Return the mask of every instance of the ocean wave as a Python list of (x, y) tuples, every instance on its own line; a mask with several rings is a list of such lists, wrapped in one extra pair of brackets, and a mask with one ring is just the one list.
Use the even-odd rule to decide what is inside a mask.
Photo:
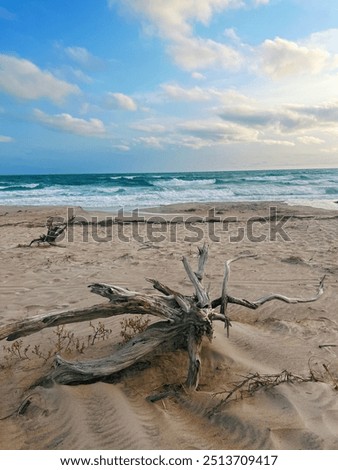
[(110, 176), (109, 179), (114, 180), (132, 180), (136, 178), (138, 176), (130, 176), (125, 175), (121, 176)]
[(111, 195), (117, 194), (121, 194), (127, 192), (127, 190), (126, 188), (118, 187), (101, 187), (103, 188), (98, 188), (98, 190), (96, 190), (100, 193), (107, 194), (113, 194)]
[(284, 176), (278, 175), (268, 175), (264, 176), (247, 176), (245, 179), (245, 181), (253, 181), (272, 182), (277, 182), (282, 181), (289, 180), (290, 176), (288, 175), (282, 175)]
[(118, 184), (119, 186), (130, 187), (128, 186), (134, 187), (132, 186), (141, 187), (150, 187), (154, 185), (152, 183), (147, 176), (141, 176), (135, 175), (137, 176), (126, 176), (110, 177), (111, 182), (109, 183), (112, 184)]
[(216, 179), (215, 178), (205, 179), (188, 179), (173, 178), (165, 180), (153, 182), (155, 186), (174, 187), (180, 187), (195, 186), (195, 187), (199, 186), (212, 185), (216, 183)]
[(325, 189), (325, 193), (329, 195), (333, 195), (338, 196), (338, 188), (337, 186), (335, 187), (329, 187)]
[(6, 191), (10, 192), (15, 191), (29, 191), (33, 189), (39, 188), (41, 185), (37, 183), (27, 183), (29, 184), (13, 185), (11, 187), (11, 185), (3, 187), (4, 186), (0, 187), (0, 191)]

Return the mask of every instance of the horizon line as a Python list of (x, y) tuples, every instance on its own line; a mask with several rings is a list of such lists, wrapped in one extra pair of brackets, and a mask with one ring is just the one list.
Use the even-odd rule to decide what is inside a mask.
[(0, 173), (0, 177), (17, 176), (21, 177), (22, 176), (71, 176), (98, 175), (108, 175), (112, 174), (125, 175), (142, 175), (147, 174), (151, 175), (160, 174), (174, 174), (213, 173), (242, 172), (277, 171), (288, 171), (292, 170), (297, 171), (304, 170), (308, 170), (312, 171), (317, 170), (338, 170), (338, 166), (336, 167), (328, 167), (322, 166), (320, 167), (290, 167), (278, 168), (244, 169), (213, 170), (175, 171), (156, 171), (122, 172), (118, 171), (112, 172), (92, 172), (70, 173), (69, 172), (63, 173)]

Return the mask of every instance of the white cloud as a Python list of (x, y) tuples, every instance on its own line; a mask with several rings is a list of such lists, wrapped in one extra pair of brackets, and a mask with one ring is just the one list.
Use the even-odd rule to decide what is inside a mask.
[(164, 93), (165, 98), (168, 98), (175, 101), (200, 102), (211, 100), (216, 100), (217, 103), (226, 103), (227, 105), (236, 106), (240, 103), (249, 104), (252, 100), (235, 90), (225, 90), (208, 87), (203, 88), (198, 86), (187, 88), (185, 88), (177, 84), (162, 84), (161, 87)]
[(94, 118), (87, 120), (73, 117), (69, 114), (65, 113), (53, 115), (49, 115), (38, 109), (34, 109), (34, 118), (45, 127), (59, 131), (83, 136), (104, 138), (107, 136), (105, 127), (102, 121)]
[(190, 135), (186, 136), (182, 136), (178, 142), (179, 146), (190, 148), (197, 150), (201, 149), (205, 147), (210, 147), (215, 145), (215, 143), (209, 140), (208, 140), (194, 136), (188, 136)]
[(199, 122), (192, 122), (180, 126), (178, 130), (184, 134), (188, 134), (181, 138), (176, 136), (175, 143), (178, 145), (198, 149), (205, 147), (210, 147), (222, 145), (237, 144), (244, 143), (269, 145), (289, 147), (295, 146), (295, 143), (289, 140), (286, 140), (267, 138), (262, 137), (256, 130), (234, 125), (225, 126), (218, 122), (199, 121)]
[(162, 139), (158, 137), (152, 136), (148, 136), (150, 137), (140, 137), (136, 140), (142, 144), (143, 144), (148, 147), (155, 148), (159, 149), (162, 148)]
[(255, 128), (263, 128), (269, 125), (274, 125), (279, 122), (284, 118), (285, 114), (280, 111), (277, 113), (271, 110), (261, 109), (260, 108), (246, 105), (226, 107), (218, 114), (222, 119), (228, 122), (232, 122), (238, 124)]
[(127, 152), (130, 151), (130, 146), (125, 144), (117, 144), (112, 147), (118, 150), (123, 152)]
[(82, 65), (87, 65), (89, 61), (90, 63), (91, 57), (91, 55), (86, 48), (73, 46), (74, 47), (66, 47), (65, 50), (66, 54), (73, 60), (78, 63)]
[(304, 135), (306, 136), (301, 136), (297, 138), (298, 141), (302, 143), (307, 145), (320, 144), (325, 143), (325, 141), (321, 139), (316, 137), (310, 136)]
[(312, 106), (312, 107), (284, 105), (276, 109), (264, 108), (257, 106), (258, 107), (248, 106), (241, 106), (228, 108), (224, 108), (219, 114), (222, 119), (226, 121), (261, 130), (268, 128), (280, 133), (286, 132), (288, 133), (297, 132), (301, 130), (320, 129), (321, 127), (335, 124), (335, 116), (338, 116), (338, 106)]
[(316, 32), (312, 34), (307, 38), (302, 41), (302, 44), (308, 47), (317, 48), (323, 48), (332, 54), (338, 53), (338, 29), (333, 28), (327, 30)]
[(175, 42), (167, 48), (175, 63), (183, 69), (189, 71), (203, 69), (218, 66), (234, 70), (238, 69), (242, 62), (242, 57), (236, 50), (224, 44), (207, 39), (196, 37), (187, 37)]
[(258, 137), (258, 130), (252, 129), (231, 123), (225, 123), (220, 121), (210, 120), (197, 120), (193, 121), (190, 121), (183, 123), (178, 126), (178, 131), (200, 139), (205, 142), (205, 145), (209, 146), (214, 144), (240, 142), (249, 142), (256, 141)]
[(104, 105), (104, 106), (109, 109), (119, 109), (132, 111), (136, 111), (137, 109), (137, 103), (130, 97), (124, 94), (120, 93), (116, 93), (108, 92), (105, 98)]
[(334, 158), (333, 162), (335, 166), (336, 164), (336, 157), (338, 153), (338, 147), (327, 147), (329, 148), (324, 148), (320, 149), (321, 154), (322, 153), (329, 154), (333, 154), (335, 158)]
[(213, 14), (226, 9), (239, 7), (243, 5), (242, 0), (147, 0), (108, 0), (109, 5), (119, 4), (124, 8), (144, 18), (152, 24), (158, 35), (166, 38), (175, 40), (179, 37), (191, 35), (192, 31), (191, 23), (197, 21), (207, 25)]
[(326, 68), (331, 67), (330, 58), (330, 54), (325, 49), (318, 47), (311, 47), (301, 46), (295, 42), (289, 41), (278, 37), (273, 40), (265, 40), (258, 50), (260, 57), (260, 65), (259, 70), (264, 72), (267, 75), (275, 79), (282, 79), (289, 76), (298, 75), (318, 74)]
[(88, 84), (93, 82), (93, 80), (89, 75), (85, 74), (82, 70), (73, 68), (74, 67), (65, 67), (66, 72), (70, 73), (76, 80), (83, 82)]
[(240, 39), (235, 29), (233, 28), (226, 28), (224, 31), (224, 36), (235, 42), (239, 42), (240, 40)]
[(196, 72), (194, 72), (191, 74), (192, 78), (193, 78), (197, 80), (204, 80), (206, 79), (205, 75), (201, 74), (203, 73)]
[(120, 5), (122, 9), (135, 14), (146, 22), (146, 30), (164, 39), (169, 42), (167, 49), (177, 65), (186, 70), (204, 69), (208, 67), (219, 66), (232, 69), (237, 68), (241, 61), (240, 55), (233, 49), (225, 44), (208, 39), (201, 38), (194, 35), (193, 24), (197, 21), (207, 26), (213, 15), (226, 9), (243, 7), (243, 0), (133, 0), (107, 0), (111, 7), (116, 4)]
[(0, 135), (0, 143), (9, 143), (14, 141), (14, 139), (12, 137)]
[(261, 143), (265, 145), (271, 145), (286, 146), (290, 147), (291, 146), (295, 146), (295, 143), (287, 140), (283, 140), (267, 139), (261, 139), (257, 140), (257, 143)]
[(143, 132), (152, 133), (156, 132), (157, 133), (161, 133), (166, 131), (167, 127), (161, 124), (157, 123), (150, 123), (146, 121), (144, 121), (139, 123), (135, 123), (129, 126), (132, 129), (137, 130)]
[(318, 104), (309, 106), (303, 105), (293, 106), (292, 109), (296, 112), (306, 115), (310, 116), (317, 122), (321, 122), (326, 125), (327, 124), (331, 124), (336, 126), (338, 119), (338, 101), (334, 101), (336, 102)]
[[(274, 108), (266, 107), (261, 103), (256, 102), (256, 106), (252, 105), (229, 106), (218, 112), (218, 114), (227, 124), (240, 126), (246, 129), (256, 130), (260, 133), (258, 141), (266, 144), (293, 145), (297, 142), (306, 145), (316, 145), (321, 147), (325, 146), (329, 139), (333, 139), (333, 143), (337, 141), (338, 133), (337, 125), (338, 117), (338, 100), (331, 103), (325, 103), (314, 105), (297, 105), (285, 104)], [(282, 141), (281, 137), (288, 137)]]
[(50, 72), (41, 70), (33, 63), (25, 59), (21, 59), (10, 55), (0, 54), (0, 90), (5, 92), (18, 98), (29, 100), (36, 100), (42, 98), (50, 100), (56, 103), (61, 103), (68, 95), (80, 92), (79, 88), (75, 85), (66, 82), (57, 78)]
[(102, 65), (102, 60), (90, 53), (86, 48), (82, 47), (75, 46), (71, 46), (64, 49), (67, 56), (72, 60), (82, 67), (89, 69), (96, 69)]
[(184, 88), (178, 85), (170, 84), (162, 84), (161, 86), (166, 96), (172, 99), (179, 101), (205, 101), (210, 99), (210, 93), (207, 89), (203, 89), (199, 87), (188, 88)]
[(256, 101), (245, 94), (241, 93), (235, 89), (219, 90), (221, 89), (213, 89), (214, 95), (218, 97), (220, 102), (226, 104), (224, 105), (234, 107), (241, 106), (245, 106), (249, 107), (256, 103)]

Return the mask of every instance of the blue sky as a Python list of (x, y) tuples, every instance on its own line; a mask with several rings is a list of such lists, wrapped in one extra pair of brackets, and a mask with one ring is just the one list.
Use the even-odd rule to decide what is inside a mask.
[(335, 0), (9, 0), (0, 2), (0, 174), (172, 171), (323, 167), (338, 167), (338, 6)]

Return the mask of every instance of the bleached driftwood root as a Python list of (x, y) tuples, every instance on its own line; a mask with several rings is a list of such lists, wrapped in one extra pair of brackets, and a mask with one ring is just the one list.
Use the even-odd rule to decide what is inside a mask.
[(55, 244), (57, 240), (63, 233), (69, 225), (73, 224), (76, 216), (72, 216), (67, 222), (61, 223), (55, 223), (53, 217), (50, 217), (47, 221), (46, 228), (47, 226), (47, 234), (43, 234), (38, 238), (31, 241), (29, 245), (30, 247), (34, 243), (40, 244), (41, 243), (47, 243), (51, 245)]
[[(212, 300), (202, 283), (209, 250), (205, 244), (199, 251), (198, 270), (194, 272), (187, 259), (183, 258), (184, 268), (194, 288), (193, 296), (184, 295), (153, 279), (147, 279), (160, 294), (152, 295), (135, 292), (121, 287), (97, 283), (89, 286), (92, 292), (109, 299), (109, 302), (82, 309), (40, 315), (7, 325), (0, 326), (0, 339), (14, 340), (20, 337), (29, 335), (46, 328), (64, 324), (127, 314), (149, 314), (158, 317), (162, 320), (152, 324), (108, 357), (82, 362), (68, 361), (56, 355), (54, 367), (47, 376), (41, 379), (39, 383), (53, 381), (63, 384), (73, 384), (86, 383), (106, 378), (133, 365), (149, 354), (158, 350), (163, 346), (173, 349), (184, 349), (188, 351), (189, 363), (186, 384), (190, 389), (198, 386), (201, 364), (200, 352), (203, 338), (213, 339), (213, 321), (222, 321), (229, 332), (230, 320), (227, 314), (229, 304), (235, 304), (252, 309), (256, 309), (265, 303), (274, 300), (278, 300), (289, 303), (314, 302), (324, 293), (323, 278), (316, 294), (310, 298), (289, 298), (279, 294), (272, 294), (261, 298), (253, 302), (231, 296), (228, 292), (228, 283), (231, 263), (241, 257), (226, 262), (221, 297)], [(220, 312), (215, 310), (220, 306)]]

